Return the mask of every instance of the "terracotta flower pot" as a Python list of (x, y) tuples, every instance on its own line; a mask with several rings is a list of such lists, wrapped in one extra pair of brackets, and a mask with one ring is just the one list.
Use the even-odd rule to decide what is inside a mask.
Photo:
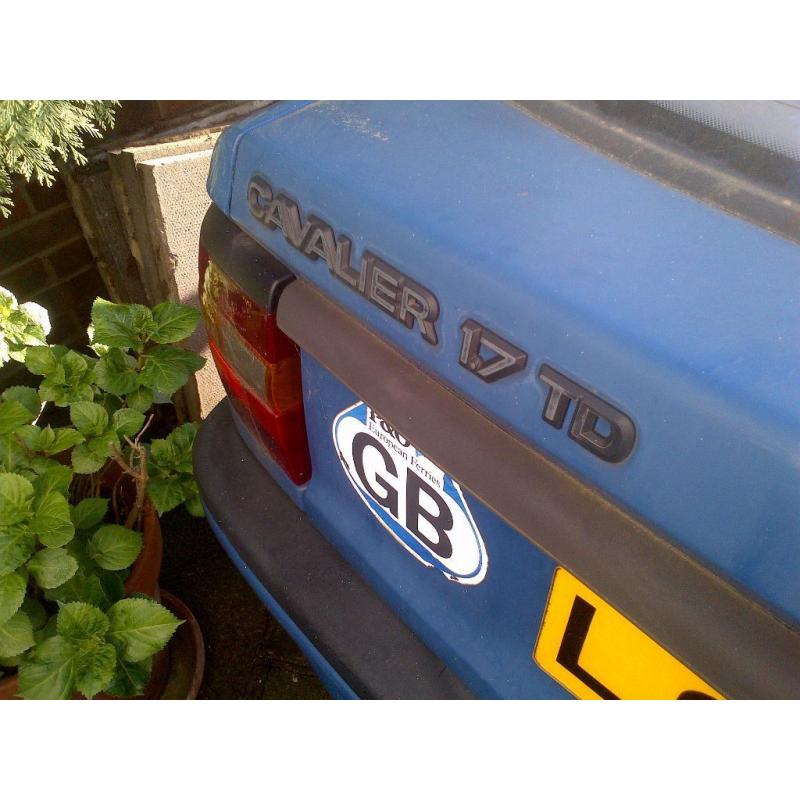
[(129, 576), (125, 582), (125, 594), (143, 593), (158, 600), (158, 583), (163, 555), (163, 543), (159, 519), (152, 505), (148, 502), (144, 506), (142, 531), (143, 537), (143, 547), (139, 556), (132, 566)]
[[(158, 582), (163, 556), (163, 543), (159, 519), (152, 505), (148, 502), (144, 508), (142, 529), (143, 545), (141, 553), (132, 566), (130, 573), (124, 585), (126, 596), (136, 593), (143, 593), (159, 601), (159, 591)], [(159, 658), (163, 654), (158, 654), (154, 660), (153, 671), (146, 695), (152, 689), (157, 691), (159, 684), (162, 688), (166, 681), (165, 673), (168, 668), (165, 657)], [(18, 691), (18, 682), (16, 674), (0, 678), (0, 700), (15, 699)]]
[[(155, 657), (164, 656), (168, 667), (165, 671), (163, 682), (159, 687), (151, 680), (142, 699), (193, 700), (197, 698), (203, 679), (205, 664), (205, 647), (201, 629), (191, 610), (180, 600), (164, 590), (160, 591), (160, 602), (176, 615), (183, 622), (170, 641), (166, 649)], [(156, 666), (154, 662), (153, 671), (155, 675)]]

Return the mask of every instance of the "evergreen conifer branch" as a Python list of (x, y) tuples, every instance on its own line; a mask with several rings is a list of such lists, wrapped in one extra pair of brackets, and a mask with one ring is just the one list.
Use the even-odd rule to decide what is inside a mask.
[(12, 193), (12, 176), (18, 175), (27, 181), (34, 180), (44, 186), (52, 185), (57, 170), (56, 157), (82, 165), (86, 160), (83, 154), (84, 137), (98, 138), (114, 124), (115, 110), (119, 101), (21, 100), (0, 100), (0, 216), (8, 217), (13, 206)]

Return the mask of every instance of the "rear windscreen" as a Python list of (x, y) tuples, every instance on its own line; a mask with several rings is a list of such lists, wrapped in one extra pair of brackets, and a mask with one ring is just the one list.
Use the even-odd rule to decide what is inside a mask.
[(655, 104), (709, 127), (759, 146), (796, 161), (800, 161), (800, 100), (788, 101), (655, 101)]

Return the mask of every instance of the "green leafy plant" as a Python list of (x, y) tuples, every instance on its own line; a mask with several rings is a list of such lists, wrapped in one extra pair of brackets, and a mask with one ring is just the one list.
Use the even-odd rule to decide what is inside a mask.
[(33, 345), (43, 345), (50, 330), (49, 318), (45, 309), (33, 302), (19, 304), (14, 294), (0, 286), (0, 366), (11, 360), (24, 361), (27, 347)]
[(13, 203), (10, 196), (12, 191), (12, 175), (19, 175), (26, 180), (36, 179), (42, 185), (51, 186), (57, 169), (56, 159), (71, 160), (81, 165), (86, 160), (82, 153), (84, 136), (99, 137), (103, 131), (113, 127), (116, 101), (24, 100), (0, 100), (0, 217), (9, 216)]
[[(197, 427), (191, 423), (180, 425), (163, 438), (147, 439), (157, 404), (165, 404), (205, 360), (176, 345), (192, 333), (200, 320), (198, 311), (169, 301), (152, 308), (97, 300), (93, 304), (89, 355), (44, 342), (50, 327), (43, 309), (34, 313), (34, 326), (11, 313), (0, 317), (0, 341), (13, 342), (7, 349), (40, 379), (38, 388), (14, 386), (0, 394), (0, 669), (17, 669), (20, 696), (33, 699), (109, 694), (126, 698), (141, 693), (149, 677), (153, 656), (165, 646), (180, 623), (171, 612), (146, 596), (125, 597), (124, 579), (143, 549), (142, 518), (148, 501), (160, 515), (184, 503), (190, 513), (200, 516), (203, 512), (192, 470), (191, 450)], [(41, 421), (47, 407), (68, 409), (69, 424), (54, 427)], [(0, 299), (13, 311), (28, 311), (0, 288)]]

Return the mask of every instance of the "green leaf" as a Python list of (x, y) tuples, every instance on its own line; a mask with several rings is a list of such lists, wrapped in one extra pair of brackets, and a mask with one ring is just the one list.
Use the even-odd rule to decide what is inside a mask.
[(27, 615), (24, 611), (19, 610), (2, 625), (0, 625), (0, 657), (6, 658), (16, 656), (34, 646), (33, 630), (31, 622)]
[(100, 397), (100, 401), (110, 417), (124, 405), (124, 399), (108, 392), (104, 392)]
[(36, 375), (46, 376), (53, 372), (57, 366), (56, 350), (52, 347), (47, 345), (36, 346), (28, 347), (25, 356), (25, 365), (28, 371)]
[(108, 429), (110, 430), (100, 436), (90, 439), (86, 443), (89, 451), (96, 457), (110, 457), (112, 447), (119, 449), (120, 443), (119, 437), (113, 429)]
[(175, 508), (187, 499), (180, 484), (172, 478), (151, 478), (148, 485), (148, 493), (158, 514), (162, 515)]
[(13, 309), (17, 308), (18, 305), (16, 297), (11, 291), (3, 287), (0, 287), (0, 315), (7, 316)]
[(16, 570), (26, 562), (33, 552), (36, 544), (36, 537), (32, 530), (26, 525), (18, 525), (0, 529), (0, 575), (6, 575)]
[[(55, 613), (47, 619), (45, 626), (37, 630), (34, 630), (34, 638), (37, 648), (48, 640), (56, 635), (56, 623), (57, 621)], [(27, 654), (30, 658), (34, 657), (35, 650)]]
[(72, 540), (75, 530), (71, 518), (70, 505), (61, 493), (53, 491), (39, 498), (35, 504), (35, 514), (30, 524), (32, 529), (38, 536), (39, 540), (45, 547), (52, 548), (60, 547)]
[(94, 332), (93, 342), (119, 348), (140, 350), (149, 337), (154, 327), (152, 312), (144, 306), (133, 304), (116, 304), (98, 297), (93, 304), (91, 315)]
[(51, 352), (56, 362), (55, 367), (47, 373), (39, 388), (39, 395), (42, 400), (51, 401), (62, 408), (73, 403), (91, 401), (94, 395), (92, 384), (94, 374), (93, 365), (93, 360), (76, 352), (61, 346), (52, 346)]
[(150, 444), (150, 455), (149, 466), (150, 480), (148, 491), (159, 515), (164, 513), (187, 501), (187, 510), (197, 516), (203, 516), (202, 506), (198, 498), (199, 490), (193, 476), (192, 449), (197, 429), (194, 423), (187, 423), (175, 429), (164, 439), (153, 440)]
[(28, 471), (33, 469), (30, 455), (16, 439), (15, 437), (5, 436), (7, 437), (0, 437), (0, 464), (3, 465), (0, 469), (4, 471), (20, 474), (27, 478), (33, 477), (28, 475)]
[(26, 318), (26, 344), (43, 344), (46, 337), (50, 332), (51, 326), (48, 313), (46, 309), (40, 305), (31, 301), (20, 304), (19, 310)]
[(20, 403), (31, 412), (34, 417), (40, 412), (40, 403), (37, 391), (34, 388), (25, 386), (11, 386), (2, 393), (3, 400), (15, 400)]
[(85, 530), (93, 527), (101, 522), (107, 513), (109, 503), (108, 499), (97, 497), (91, 497), (80, 501), (75, 507), (71, 508), (71, 516), (73, 524), (76, 530)]
[(71, 447), (83, 441), (84, 436), (72, 428), (63, 428), (53, 429), (49, 426), (40, 429), (34, 425), (26, 425), (16, 430), (14, 435), (32, 452), (43, 452), (48, 455), (53, 455)]
[(55, 434), (52, 428), (48, 426), (41, 428), (34, 425), (27, 425), (20, 428), (15, 431), (15, 435), (29, 450), (36, 451), (43, 450), (45, 446), (51, 445), (55, 440)]
[(100, 569), (98, 575), (103, 595), (103, 601), (97, 604), (105, 611), (125, 596), (125, 588), (123, 578), (124, 573), (113, 572)]
[(105, 409), (97, 403), (80, 401), (72, 404), (70, 408), (70, 417), (73, 424), (80, 432), (86, 436), (97, 436), (103, 433), (107, 429), (109, 424), (108, 415)]
[(29, 480), (33, 483), (39, 475), (47, 471), (52, 464), (57, 463), (50, 458), (43, 455), (38, 455), (34, 454), (29, 456), (28, 460), (25, 466), (17, 470), (17, 473)]
[[(40, 305), (31, 302), (19, 304), (13, 294), (0, 287), (0, 365), (11, 359), (23, 363), (25, 356), (26, 346), (45, 344), (45, 338), (50, 329), (50, 325), (47, 313)], [(6, 154), (6, 167), (15, 161), (19, 153), (14, 154), (13, 133), (9, 130), (0, 135), (0, 139), (5, 138), (7, 143), (10, 135), (12, 141), (11, 148)], [(0, 217), (5, 210), (3, 206), (8, 203), (8, 199), (4, 197), (6, 190), (10, 191), (10, 186), (0, 186)], [(0, 185), (8, 175), (0, 171)]]
[(155, 439), (150, 442), (150, 449), (151, 463), (160, 468), (166, 470), (176, 470), (181, 458), (181, 452), (174, 438), (170, 437), (163, 439)]
[(35, 452), (40, 450), (40, 442), (43, 438), (42, 434), (45, 429), (41, 429), (33, 425), (26, 425), (15, 430), (15, 437), (29, 450)]
[(159, 469), (177, 471), (189, 474), (193, 473), (192, 456), (192, 449), (198, 426), (194, 423), (186, 423), (174, 429), (165, 439), (156, 439), (151, 442), (151, 456), (153, 464)]
[(126, 400), (128, 406), (133, 409), (141, 412), (145, 412), (152, 406), (154, 399), (154, 395), (152, 390), (146, 387), (142, 386), (127, 395)]
[(105, 610), (123, 597), (124, 593), (124, 583), (118, 574), (104, 571), (99, 574), (89, 573), (80, 568), (77, 573), (68, 581), (55, 589), (49, 590), (45, 593), (46, 598), (51, 601), (64, 603), (71, 602), (85, 602)]
[(110, 694), (116, 697), (134, 697), (143, 694), (151, 675), (153, 659), (149, 658), (136, 663), (118, 661), (115, 677), (106, 690)]
[(7, 526), (14, 525), (27, 519), (32, 515), (32, 502), (34, 494), (34, 487), (30, 481), (17, 474), (7, 473), (0, 473), (0, 525)]
[(18, 305), (16, 297), (10, 290), (0, 287), (0, 316), (6, 316), (10, 314), (13, 309), (17, 308)]
[(60, 407), (65, 407), (73, 403), (81, 401), (91, 401), (94, 395), (93, 389), (89, 381), (77, 382), (74, 385), (48, 378), (43, 381), (39, 388), (39, 395), (42, 401), (50, 401)]
[(106, 391), (119, 396), (125, 395), (136, 390), (138, 383), (138, 375), (135, 369), (135, 362), (118, 348), (112, 348), (101, 356), (95, 369), (95, 381), (100, 388)]
[(132, 437), (137, 434), (144, 424), (145, 418), (143, 413), (129, 408), (123, 408), (113, 413), (112, 424), (113, 428), (119, 435), (124, 436)]
[(60, 548), (39, 550), (28, 563), (28, 569), (31, 575), (39, 586), (44, 589), (50, 589), (58, 587), (67, 581), (76, 573), (78, 566), (76, 559), (65, 550)]
[(95, 341), (94, 326), (90, 324), (87, 329), (87, 337), (89, 341), (89, 347), (99, 356), (104, 355), (110, 348), (106, 345), (104, 345)]
[(64, 348), (64, 352), (58, 357), (59, 363), (65, 370), (68, 376), (72, 376), (76, 378), (84, 375), (88, 372), (92, 372), (96, 360), (74, 350)]
[(26, 597), (22, 605), (22, 609), (28, 616), (31, 622), (34, 632), (44, 627), (48, 620), (47, 612), (41, 603), (37, 600), (31, 597)]
[(48, 455), (53, 455), (70, 448), (84, 441), (84, 436), (79, 432), (73, 428), (64, 427), (53, 430), (54, 436), (53, 441), (41, 449)]
[(52, 427), (48, 425), (43, 428), (36, 428), (38, 431), (37, 449), (44, 450), (55, 444), (56, 435)]
[(47, 467), (38, 476), (33, 482), (36, 493), (39, 496), (46, 494), (51, 491), (56, 491), (66, 496), (68, 493), (73, 474), (72, 470), (68, 466), (49, 461)]
[(143, 542), (141, 533), (116, 524), (110, 524), (100, 527), (89, 541), (88, 551), (91, 558), (101, 567), (105, 569), (115, 571), (128, 568), (135, 561), (141, 551)]
[(116, 650), (113, 645), (107, 643), (98, 645), (80, 655), (76, 662), (75, 681), (75, 688), (86, 697), (90, 699), (110, 686), (115, 675), (117, 660)]
[(78, 474), (93, 474), (103, 467), (109, 456), (99, 456), (92, 452), (88, 443), (83, 443), (76, 446), (72, 452), (71, 459), (74, 471)]
[(149, 657), (163, 649), (181, 622), (168, 610), (154, 601), (146, 598), (126, 598), (113, 605), (108, 613), (111, 624), (109, 638), (115, 644), (122, 660), (136, 662)]
[(27, 583), (23, 576), (16, 572), (11, 573), (0, 577), (0, 625), (5, 624), (21, 607), (25, 598)]
[(167, 395), (172, 395), (185, 384), (190, 375), (202, 367), (205, 363), (205, 359), (192, 352), (168, 345), (157, 345), (145, 355), (145, 363), (140, 374), (141, 383), (157, 392), (161, 392)]
[(79, 651), (74, 645), (59, 636), (51, 636), (36, 646), (31, 657), (26, 659), (19, 667), (19, 677), (20, 695), (27, 699), (69, 699), (75, 691), (75, 672)]
[(57, 618), (57, 633), (70, 642), (78, 644), (88, 639), (103, 639), (108, 632), (110, 624), (107, 616), (98, 608), (85, 602), (71, 602), (61, 606)]
[(190, 514), (195, 517), (204, 517), (205, 513), (203, 505), (199, 495), (195, 495), (186, 501), (186, 508), (189, 513)]
[(153, 310), (153, 316), (155, 327), (151, 335), (152, 341), (163, 344), (177, 342), (187, 338), (194, 332), (200, 320), (200, 312), (188, 306), (168, 301), (155, 306)]
[(0, 435), (4, 435), (12, 432), (24, 425), (30, 423), (35, 417), (37, 412), (31, 412), (27, 407), (17, 400), (11, 399), (7, 399), (0, 402)]

